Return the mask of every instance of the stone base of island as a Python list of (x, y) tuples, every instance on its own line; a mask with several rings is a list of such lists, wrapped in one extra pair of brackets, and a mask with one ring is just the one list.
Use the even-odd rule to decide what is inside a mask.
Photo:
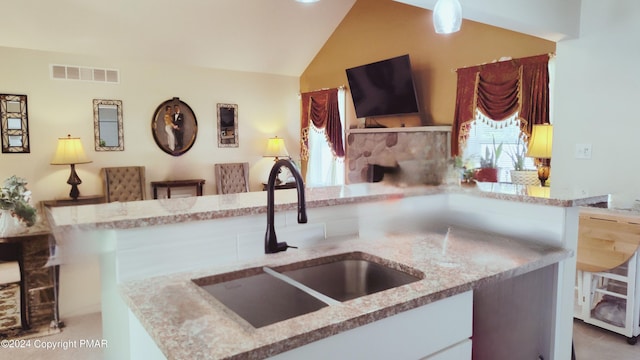
[[(264, 192), (80, 206), (76, 208), (52, 208), (49, 216), (58, 245), (58, 262), (63, 264), (90, 252), (99, 254), (101, 264), (103, 335), (110, 343), (104, 355), (110, 359), (191, 359), (326, 358), (334, 352), (344, 357), (389, 358), (387, 351), (405, 358), (451, 359), (471, 358), (471, 347), (476, 359), (524, 358), (569, 359), (571, 350), (575, 256), (579, 206), (608, 200), (606, 196), (576, 199), (558, 194), (530, 196), (526, 187), (484, 184), (473, 187), (415, 187), (401, 188), (380, 184), (356, 184), (339, 187), (307, 188), (308, 224), (296, 224), (296, 189), (277, 191), (275, 224), (279, 240), (300, 248), (276, 254), (264, 255), (266, 196)], [(423, 272), (423, 280), (326, 307), (313, 312), (256, 329), (201, 291), (192, 279), (262, 266), (277, 266), (348, 252), (361, 252)]]

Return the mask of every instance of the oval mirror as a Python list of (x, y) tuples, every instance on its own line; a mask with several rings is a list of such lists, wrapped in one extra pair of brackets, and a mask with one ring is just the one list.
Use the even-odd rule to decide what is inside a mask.
[(94, 123), (95, 145), (95, 151), (124, 151), (123, 133), (122, 104), (122, 100), (109, 100), (93, 99)]

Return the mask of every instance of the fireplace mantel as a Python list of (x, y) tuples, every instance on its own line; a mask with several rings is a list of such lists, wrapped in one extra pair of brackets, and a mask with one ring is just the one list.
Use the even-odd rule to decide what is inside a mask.
[(451, 126), (422, 126), (420, 127), (406, 127), (384, 128), (356, 128), (348, 129), (347, 135), (352, 134), (382, 133), (407, 132), (451, 132)]

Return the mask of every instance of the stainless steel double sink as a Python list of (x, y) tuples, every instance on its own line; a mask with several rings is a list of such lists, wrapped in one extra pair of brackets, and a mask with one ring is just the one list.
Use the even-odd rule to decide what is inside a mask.
[(191, 280), (225, 306), (256, 328), (268, 325), (318, 310), (324, 307), (418, 281), (424, 278), (424, 274), (417, 270), (362, 252), (352, 252), (313, 259), (276, 267), (251, 268), (229, 273), (195, 279)]

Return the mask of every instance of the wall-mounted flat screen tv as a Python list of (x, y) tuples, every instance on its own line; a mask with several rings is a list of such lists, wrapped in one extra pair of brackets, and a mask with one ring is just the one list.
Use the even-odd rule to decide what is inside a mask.
[(409, 56), (408, 54), (364, 65), (346, 69), (346, 73), (356, 112), (357, 118), (417, 113), (419, 112), (418, 103), (414, 85)]

